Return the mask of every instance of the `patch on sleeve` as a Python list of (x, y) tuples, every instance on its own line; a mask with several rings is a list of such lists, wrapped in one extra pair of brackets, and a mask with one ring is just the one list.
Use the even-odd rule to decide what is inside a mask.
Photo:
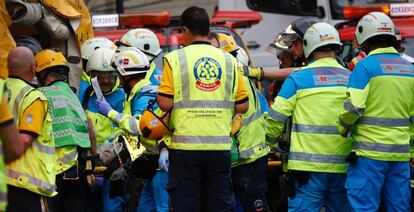
[(30, 114), (28, 114), (26, 118), (26, 122), (27, 124), (31, 124), (33, 120), (33, 116)]

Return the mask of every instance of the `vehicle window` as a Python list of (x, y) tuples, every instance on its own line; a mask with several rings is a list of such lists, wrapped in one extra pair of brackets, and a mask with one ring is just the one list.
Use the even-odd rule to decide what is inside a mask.
[(402, 3), (409, 2), (409, 0), (330, 0), (331, 9), (332, 13), (332, 18), (335, 19), (344, 19), (343, 10), (344, 6), (349, 6), (377, 4), (381, 4), (398, 3)]
[(359, 49), (354, 49), (352, 45), (352, 42), (348, 41), (344, 41), (343, 43), (342, 41), (342, 51), (340, 55), (340, 58), (346, 63), (350, 62), (353, 58), (353, 57), (357, 55), (359, 51), (357, 50)]
[(250, 9), (263, 12), (276, 13), (289, 15), (308, 16), (317, 16), (317, 0), (247, 0), (247, 4)]

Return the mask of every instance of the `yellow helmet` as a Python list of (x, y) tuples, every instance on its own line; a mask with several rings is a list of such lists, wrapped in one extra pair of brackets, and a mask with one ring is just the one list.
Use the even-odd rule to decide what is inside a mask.
[(239, 48), (236, 42), (232, 36), (225, 34), (221, 33), (217, 33), (217, 37), (219, 44), (219, 48), (225, 51), (230, 53), (238, 50)]
[(147, 138), (153, 140), (159, 140), (164, 137), (168, 131), (168, 127), (166, 123), (168, 123), (169, 116), (169, 112), (164, 113), (164, 114), (160, 117), (154, 113), (163, 113), (160, 109), (155, 110), (157, 111), (152, 111), (152, 107), (155, 101), (151, 101), (153, 102), (150, 102), (147, 108), (143, 113), (140, 119), (140, 125), (139, 123), (140, 130), (144, 138)]
[(46, 69), (53, 67), (62, 67), (67, 71), (69, 71), (69, 66), (67, 65), (67, 61), (65, 57), (61, 52), (51, 49), (46, 49), (41, 51), (35, 56), (36, 64), (36, 72), (41, 72), (45, 70)]

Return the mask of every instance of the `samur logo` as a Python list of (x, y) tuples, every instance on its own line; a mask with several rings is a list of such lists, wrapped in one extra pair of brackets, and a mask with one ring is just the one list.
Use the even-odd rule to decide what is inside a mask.
[(207, 57), (203, 57), (197, 61), (194, 67), (194, 75), (196, 79), (196, 87), (201, 90), (206, 91), (213, 91), (220, 87), (221, 82), (222, 70), (222, 69), (219, 63), (215, 60), (211, 58)]

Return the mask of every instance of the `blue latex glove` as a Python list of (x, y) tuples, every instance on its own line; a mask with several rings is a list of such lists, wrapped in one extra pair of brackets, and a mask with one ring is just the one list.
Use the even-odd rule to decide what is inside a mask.
[(168, 172), (169, 162), (169, 155), (168, 150), (165, 149), (161, 151), (160, 154), (159, 158), (158, 163), (160, 169), (166, 172)]
[(107, 116), (110, 110), (112, 110), (112, 107), (109, 105), (110, 104), (105, 101), (107, 100), (99, 100), (98, 98), (97, 103), (98, 109), (101, 114)]

